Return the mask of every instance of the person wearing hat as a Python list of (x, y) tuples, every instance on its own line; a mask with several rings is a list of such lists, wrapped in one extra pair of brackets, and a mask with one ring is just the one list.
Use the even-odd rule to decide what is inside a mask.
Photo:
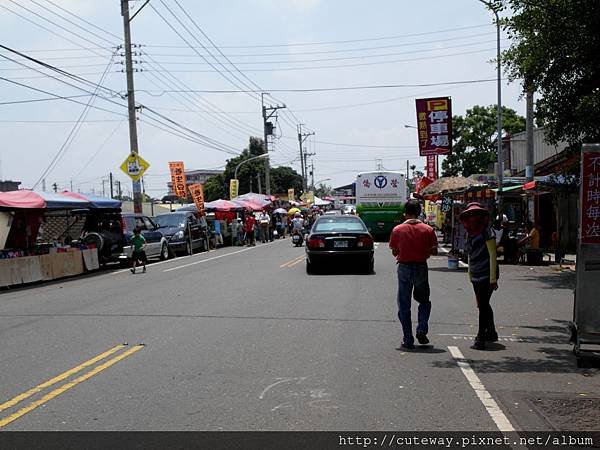
[(412, 199), (407, 201), (404, 208), (405, 222), (395, 227), (391, 233), (389, 246), (397, 262), (398, 289), (397, 296), (398, 316), (403, 332), (403, 341), (400, 347), (410, 350), (415, 349), (411, 317), (411, 296), (418, 302), (418, 324), (416, 330), (416, 337), (419, 344), (424, 345), (428, 344), (428, 323), (431, 311), (430, 292), (427, 259), (432, 255), (437, 254), (438, 243), (436, 234), (433, 228), (417, 219), (421, 213), (422, 208), (418, 200)]
[(497, 290), (499, 273), (496, 250), (496, 238), (489, 225), (490, 218), (488, 210), (479, 203), (475, 202), (468, 204), (465, 210), (460, 215), (460, 219), (468, 235), (467, 243), (468, 259), (468, 272), (474, 291), (479, 312), (479, 327), (473, 348), (479, 350), (485, 350), (486, 342), (496, 342), (498, 338), (494, 323), (493, 311), (490, 302), (493, 291)]

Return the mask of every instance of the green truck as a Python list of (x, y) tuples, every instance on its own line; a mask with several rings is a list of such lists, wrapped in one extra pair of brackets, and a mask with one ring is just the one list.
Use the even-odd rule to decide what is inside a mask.
[(379, 171), (358, 174), (356, 182), (356, 211), (366, 225), (373, 237), (379, 240), (387, 240), (395, 226), (403, 222), (404, 204), (408, 200), (405, 175), (399, 172)]

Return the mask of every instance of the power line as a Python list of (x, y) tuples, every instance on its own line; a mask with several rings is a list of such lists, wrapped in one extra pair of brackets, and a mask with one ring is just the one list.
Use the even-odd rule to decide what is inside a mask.
[[(3, 5), (0, 5), (0, 7), (39, 27), (67, 41), (79, 46), (80, 44), (75, 41), (60, 34), (46, 27)], [(46, 21), (69, 33), (78, 37), (79, 38), (96, 46), (98, 46), (98, 44), (76, 33), (71, 31), (52, 21), (40, 15), (17, 3), (12, 0), (8, 0), (17, 6), (30, 12), (36, 16), (41, 18)], [(93, 50), (89, 50), (99, 56), (103, 56)]]
[[(287, 71), (310, 70), (333, 69), (338, 69), (389, 64), (394, 64), (417, 61), (437, 59), (458, 56), (468, 55), (487, 52), (494, 50), (495, 51), (497, 47), (465, 52), (459, 52), (433, 56), (395, 60), (391, 60), (378, 62), (359, 63), (338, 65), (303, 66), (299, 67), (266, 68), (260, 69), (261, 68), (244, 69), (248, 72), (282, 72)], [(207, 69), (199, 69), (197, 70), (176, 70), (173, 72), (188, 73), (210, 73), (214, 71)], [(247, 92), (253, 92), (251, 89)]]
[[(68, 23), (89, 34), (107, 43), (112, 46), (115, 45), (113, 42), (108, 40), (94, 32), (89, 30), (90, 29), (85, 28), (73, 21), (41, 4), (35, 0), (29, 0), (33, 3), (42, 9), (60, 18)], [(52, 2), (48, 2), (56, 6)], [(65, 9), (58, 7), (63, 10)]]
[[(402, 88), (427, 87), (459, 85), (492, 82), (498, 81), (495, 77), (494, 79), (481, 79), (426, 83), (396, 84), (369, 85), (332, 87), (306, 88), (274, 89), (265, 89), (269, 92), (319, 92), (340, 91), (363, 90), (381, 89)], [(185, 93), (200, 93), (223, 94), (242, 93), (248, 91), (232, 90), (186, 90), (177, 92)], [(160, 94), (154, 96), (159, 96), (172, 91), (160, 91)]]
[[(84, 94), (79, 95), (69, 96), (62, 96), (47, 98), (34, 99), (14, 101), (0, 102), (0, 106), (5, 105), (23, 104), (30, 103), (59, 100), (63, 100), (75, 98), (87, 97), (90, 95)], [(5, 121), (0, 121), (1, 122), (7, 122)]]
[(97, 84), (97, 86), (93, 94), (88, 101), (76, 122), (69, 133), (62, 145), (56, 154), (35, 184), (34, 184), (32, 189), (35, 189), (42, 181), (54, 169), (66, 152), (76, 137), (87, 115), (90, 110), (90, 106), (96, 97), (100, 89), (100, 87), (109, 69), (113, 62), (111, 58), (106, 67), (105, 71)]
[[(450, 38), (404, 43), (366, 47), (362, 47), (346, 49), (341, 49), (314, 51), (267, 53), (246, 53), (228, 54), (227, 57), (262, 57), (285, 56), (312, 55), (327, 54), (346, 53), (386, 49), (412, 46), (427, 45), (436, 43), (454, 41), (478, 37), (491, 36), (495, 34), (494, 32), (487, 32), (460, 36), (455, 36)], [(190, 57), (196, 57), (198, 56), (186, 53), (155, 53), (155, 56), (168, 57), (177, 57), (181, 56)], [(157, 46), (150, 45), (142, 45), (142, 47), (155, 48)]]
[(105, 29), (101, 28), (94, 24), (64, 8), (63, 8), (52, 1), (50, 0), (45, 0), (46, 2), (51, 4), (57, 8), (70, 15), (77, 18), (88, 25), (113, 37), (119, 41), (123, 38)]
[[(309, 46), (323, 45), (340, 44), (373, 41), (399, 39), (409, 37), (413, 37), (431, 35), (436, 35), (442, 33), (472, 29), (490, 27), (489, 23), (485, 24), (446, 29), (438, 30), (434, 30), (427, 32), (388, 36), (357, 39), (326, 41), (298, 43), (276, 44), (248, 45), (234, 46), (221, 46), (221, 48), (267, 48), (286, 47)], [(184, 48), (180, 46), (164, 45), (162, 46), (152, 46), (156, 48)]]
[[(155, 12), (177, 35), (193, 50), (199, 55), (217, 72), (224, 78), (229, 82), (239, 89), (243, 89), (234, 81), (233, 81), (226, 75), (218, 69), (217, 69), (213, 63), (209, 62), (207, 58), (199, 53), (191, 44), (150, 2), (150, 6)], [(161, 1), (161, 2), (166, 9), (171, 13), (179, 23), (194, 39), (198, 44), (202, 46), (206, 49), (200, 41), (191, 33), (187, 27), (172, 11), (165, 3)], [(249, 93), (257, 93), (251, 89), (245, 92), (253, 98), (255, 97)], [(237, 76), (231, 75), (236, 79), (237, 79)], [(246, 88), (249, 86), (245, 86)]]
[[(381, 58), (413, 54), (418, 54), (470, 47), (486, 44), (496, 43), (496, 39), (493, 40), (481, 41), (464, 44), (426, 49), (422, 49), (399, 52), (384, 53), (361, 55), (323, 58), (309, 59), (293, 59), (265, 61), (238, 61), (234, 63), (237, 65), (259, 65), (282, 64), (295, 64), (323, 62), (358, 60)], [(207, 63), (195, 61), (160, 61), (164, 64), (183, 65), (208, 65)], [(189, 57), (194, 55), (176, 55), (178, 56)], [(230, 64), (234, 64), (231, 60), (225, 57)], [(378, 61), (378, 63), (387, 63), (387, 61)], [(85, 66), (75, 66), (78, 67), (87, 67)]]

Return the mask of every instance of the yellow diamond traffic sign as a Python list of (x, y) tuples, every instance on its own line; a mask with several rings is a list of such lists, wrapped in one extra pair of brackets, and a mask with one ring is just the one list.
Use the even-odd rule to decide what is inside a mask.
[(130, 177), (134, 181), (139, 181), (145, 172), (150, 166), (148, 162), (143, 159), (139, 154), (132, 152), (120, 167), (122, 171)]

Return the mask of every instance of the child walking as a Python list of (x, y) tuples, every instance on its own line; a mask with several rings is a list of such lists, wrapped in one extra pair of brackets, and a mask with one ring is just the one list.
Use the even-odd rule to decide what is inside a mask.
[(136, 266), (139, 261), (143, 266), (142, 273), (146, 273), (146, 265), (147, 259), (146, 255), (145, 250), (146, 241), (144, 237), (141, 233), (141, 229), (137, 226), (134, 230), (134, 235), (132, 239), (133, 250), (132, 255), (132, 267), (130, 270), (132, 274), (136, 274)]

